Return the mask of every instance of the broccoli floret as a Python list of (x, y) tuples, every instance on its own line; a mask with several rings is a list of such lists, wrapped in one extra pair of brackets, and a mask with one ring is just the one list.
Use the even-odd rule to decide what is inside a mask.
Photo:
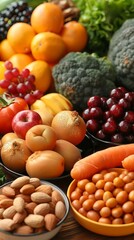
[(69, 99), (73, 105), (76, 110), (80, 111), (87, 107), (88, 98), (95, 95), (107, 97), (112, 89), (115, 87), (115, 73), (114, 68), (110, 61), (106, 57), (100, 58), (92, 53), (92, 55), (86, 52), (80, 53), (82, 52), (71, 52), (66, 55), (58, 64), (53, 67), (52, 73), (54, 81), (55, 88), (57, 92), (63, 95)]
[(121, 85), (128, 89), (130, 91), (134, 91), (134, 19), (127, 19), (123, 24), (113, 35), (110, 42), (108, 54), (108, 57), (114, 66), (115, 67), (116, 75), (116, 81), (117, 85)]

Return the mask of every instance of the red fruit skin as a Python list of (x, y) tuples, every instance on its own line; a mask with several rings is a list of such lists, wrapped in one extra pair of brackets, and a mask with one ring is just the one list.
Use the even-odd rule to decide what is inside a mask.
[(32, 127), (39, 124), (42, 124), (42, 120), (40, 116), (37, 112), (30, 110), (23, 110), (19, 112), (14, 116), (14, 117), (12, 121), (12, 127), (13, 131), (17, 134), (17, 136), (23, 139), (25, 139), (25, 136), (28, 130)]

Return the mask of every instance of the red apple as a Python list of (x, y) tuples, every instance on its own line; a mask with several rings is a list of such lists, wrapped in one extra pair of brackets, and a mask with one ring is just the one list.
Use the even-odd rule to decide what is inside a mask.
[(12, 121), (12, 127), (13, 131), (17, 134), (17, 136), (23, 139), (25, 139), (25, 136), (28, 130), (32, 127), (39, 124), (42, 124), (42, 120), (39, 114), (36, 112), (32, 110), (23, 110), (19, 112), (14, 116), (14, 117)]

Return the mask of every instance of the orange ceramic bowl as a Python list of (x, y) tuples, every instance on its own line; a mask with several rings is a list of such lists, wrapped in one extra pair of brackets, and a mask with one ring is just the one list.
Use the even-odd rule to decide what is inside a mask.
[[(73, 180), (70, 184), (67, 190), (67, 194), (70, 204), (70, 206), (72, 210), (73, 215), (76, 221), (82, 226), (88, 230), (89, 230), (95, 233), (102, 235), (115, 237), (116, 236), (125, 236), (129, 235), (134, 234), (134, 221), (133, 223), (125, 224), (106, 224), (97, 222), (89, 219), (85, 217), (76, 210), (72, 205), (70, 197), (72, 192), (76, 188), (77, 182), (76, 180)], [(120, 169), (119, 169), (120, 172), (124, 170)]]

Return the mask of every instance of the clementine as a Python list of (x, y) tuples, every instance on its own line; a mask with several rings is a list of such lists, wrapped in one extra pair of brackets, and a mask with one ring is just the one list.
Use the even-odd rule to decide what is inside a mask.
[(27, 65), (26, 68), (30, 70), (31, 74), (33, 74), (35, 76), (35, 80), (34, 85), (35, 83), (36, 89), (37, 89), (43, 92), (46, 92), (50, 86), (52, 79), (52, 75), (50, 66), (44, 61), (39, 60), (35, 60), (37, 61), (34, 61)]
[(13, 55), (16, 53), (12, 47), (7, 39), (5, 39), (1, 41), (0, 48), (0, 56), (2, 61), (6, 61), (7, 60)]
[(7, 33), (7, 38), (10, 44), (14, 50), (15, 52), (20, 53), (28, 53), (30, 52), (30, 48), (31, 42), (33, 38), (35, 35), (35, 33), (31, 25), (27, 23), (22, 22), (18, 22), (14, 24), (9, 28), (9, 29)]
[(37, 60), (43, 60), (49, 63), (57, 63), (66, 53), (66, 45), (61, 36), (57, 34), (50, 32), (44, 32), (36, 34), (32, 40), (31, 45), (31, 50), (33, 57)]
[(17, 67), (21, 72), (25, 67), (25, 66), (32, 62), (34, 59), (32, 56), (27, 54), (23, 54), (17, 53), (18, 54), (14, 54), (11, 58), (10, 56), (9, 61), (11, 61), (14, 67)]
[[(0, 80), (3, 80), (4, 78), (4, 73), (6, 69), (4, 65), (4, 61), (0, 61)], [(0, 87), (0, 94), (3, 94), (5, 91), (6, 90)]]
[(56, 33), (60, 33), (61, 30), (64, 24), (64, 18), (63, 13), (60, 7), (54, 3), (46, 2), (37, 6), (32, 13), (31, 18), (31, 24), (34, 30), (38, 33), (48, 31)]
[(63, 29), (62, 27), (61, 36), (65, 43), (66, 43), (68, 52), (75, 52), (79, 51), (79, 52), (83, 50), (86, 46), (88, 38), (88, 35), (86, 30), (84, 26), (80, 23), (76, 21), (72, 21), (65, 23)]

